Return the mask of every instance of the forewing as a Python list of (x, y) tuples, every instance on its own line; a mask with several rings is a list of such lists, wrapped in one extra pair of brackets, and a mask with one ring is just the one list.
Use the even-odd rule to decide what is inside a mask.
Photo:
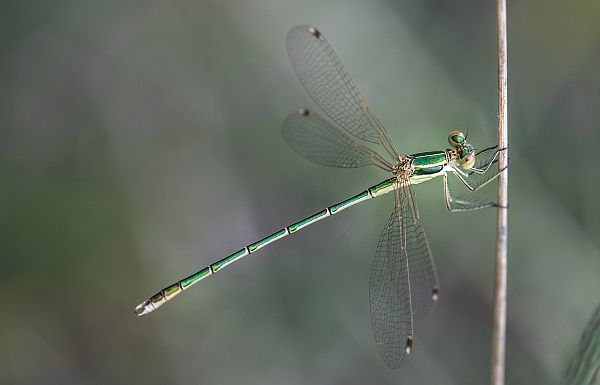
[(360, 139), (381, 145), (393, 159), (397, 159), (398, 154), (386, 131), (369, 110), (365, 101), (357, 87), (335, 52), (323, 35), (313, 27), (305, 26), (296, 26), (287, 35), (287, 51), (292, 66), (306, 90), (316, 103), (332, 121), (352, 135)]
[(361, 144), (343, 130), (311, 111), (303, 109), (286, 117), (282, 127), (282, 136), (294, 151), (307, 160), (326, 166), (348, 168), (360, 167), (373, 164), (387, 171), (391, 171), (392, 167), (386, 160), (373, 151)]

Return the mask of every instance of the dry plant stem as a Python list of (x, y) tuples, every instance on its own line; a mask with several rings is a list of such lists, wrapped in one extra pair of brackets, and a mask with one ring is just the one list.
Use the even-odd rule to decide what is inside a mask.
[[(504, 385), (505, 369), (506, 323), (507, 275), (507, 233), (508, 181), (506, 168), (508, 160), (507, 151), (501, 151), (499, 159), (499, 168), (506, 170), (500, 174), (498, 184), (498, 200), (499, 206), (497, 216), (497, 236), (493, 302), (494, 300), (491, 363), (491, 385)], [(507, 121), (507, 44), (506, 21), (506, 0), (496, 0), (497, 10), (497, 46), (498, 68), (498, 141), (499, 148), (508, 148)]]

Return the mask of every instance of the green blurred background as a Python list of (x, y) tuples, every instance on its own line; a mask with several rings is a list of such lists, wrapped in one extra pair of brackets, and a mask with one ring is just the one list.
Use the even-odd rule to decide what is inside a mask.
[[(298, 157), (280, 138), (280, 125), (286, 115), (302, 106), (313, 106), (286, 60), (285, 35), (294, 24), (309, 23), (320, 28), (335, 48), (402, 153), (445, 148), (447, 133), (457, 127), (469, 127), (471, 141), (481, 146), (495, 143), (496, 108), (495, 1), (362, 1), (190, 0), (168, 1), (65, 1), (4, 1), (0, 18), (0, 292), (0, 384), (483, 384), (489, 376), (492, 278), (495, 241), (495, 210), (453, 214), (444, 209), (441, 180), (415, 187), (443, 288), (439, 305), (430, 317), (417, 323), (415, 350), (408, 364), (395, 372), (387, 369), (378, 354), (370, 327), (368, 304), (369, 272), (377, 240), (393, 203), (390, 196), (365, 203), (280, 242), (235, 265), (147, 317), (135, 318), (132, 308), (153, 292), (269, 233), (384, 179), (385, 174), (374, 168), (343, 170), (320, 167)], [(510, 226), (507, 379), (508, 384), (560, 384), (587, 320), (600, 300), (600, 214), (597, 146), (600, 141), (600, 4), (597, 0), (565, 1), (528, 0), (509, 2)], [(493, 185), (481, 194), (494, 197)]]

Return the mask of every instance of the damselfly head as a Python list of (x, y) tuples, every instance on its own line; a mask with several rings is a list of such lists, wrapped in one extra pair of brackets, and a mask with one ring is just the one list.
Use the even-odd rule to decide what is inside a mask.
[(465, 144), (466, 137), (464, 133), (458, 130), (454, 130), (453, 132), (452, 130), (448, 138), (448, 141), (451, 146), (455, 148), (461, 147), (464, 142)]
[(468, 170), (472, 168), (475, 162), (475, 156), (473, 147), (468, 143), (466, 141), (466, 136), (463, 132), (458, 130), (453, 130), (448, 137), (448, 141), (451, 146), (454, 147), (454, 153), (458, 161), (460, 167), (465, 170)]

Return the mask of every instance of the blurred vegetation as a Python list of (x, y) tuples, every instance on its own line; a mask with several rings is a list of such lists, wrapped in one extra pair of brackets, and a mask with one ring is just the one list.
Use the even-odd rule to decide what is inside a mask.
[[(266, 234), (383, 179), (385, 175), (376, 169), (340, 170), (316, 166), (296, 156), (279, 137), (280, 123), (289, 112), (311, 103), (287, 62), (284, 36), (293, 25), (306, 22), (318, 26), (335, 47), (377, 115), (404, 153), (444, 148), (449, 130), (468, 126), (473, 144), (495, 143), (496, 105), (495, 10), (493, 1), (277, 1), (273, 0), (85, 1), (6, 1), (0, 14), (0, 239), (1, 250), (0, 384), (169, 384), (194, 382), (216, 384), (479, 384), (488, 382), (495, 211), (455, 214), (445, 212), (440, 181), (416, 187), (420, 208), (441, 277), (441, 303), (429, 318), (416, 324), (415, 352), (406, 366), (395, 372), (387, 369), (377, 353), (369, 323), (367, 287), (376, 242), (392, 205), (389, 197), (371, 201), (277, 243), (205, 282), (145, 319), (135, 318), (132, 307), (156, 290)], [(600, 206), (596, 148), (600, 140), (600, 2), (594, 1), (525, 0), (509, 4), (509, 131), (511, 147), (507, 384), (556, 384), (564, 382), (564, 374), (600, 292)], [(495, 196), (492, 186), (483, 193)]]
[(599, 384), (598, 373), (600, 369), (600, 307), (598, 307), (592, 316), (581, 338), (576, 355), (573, 359), (567, 372), (566, 381), (566, 385), (588, 385)]

